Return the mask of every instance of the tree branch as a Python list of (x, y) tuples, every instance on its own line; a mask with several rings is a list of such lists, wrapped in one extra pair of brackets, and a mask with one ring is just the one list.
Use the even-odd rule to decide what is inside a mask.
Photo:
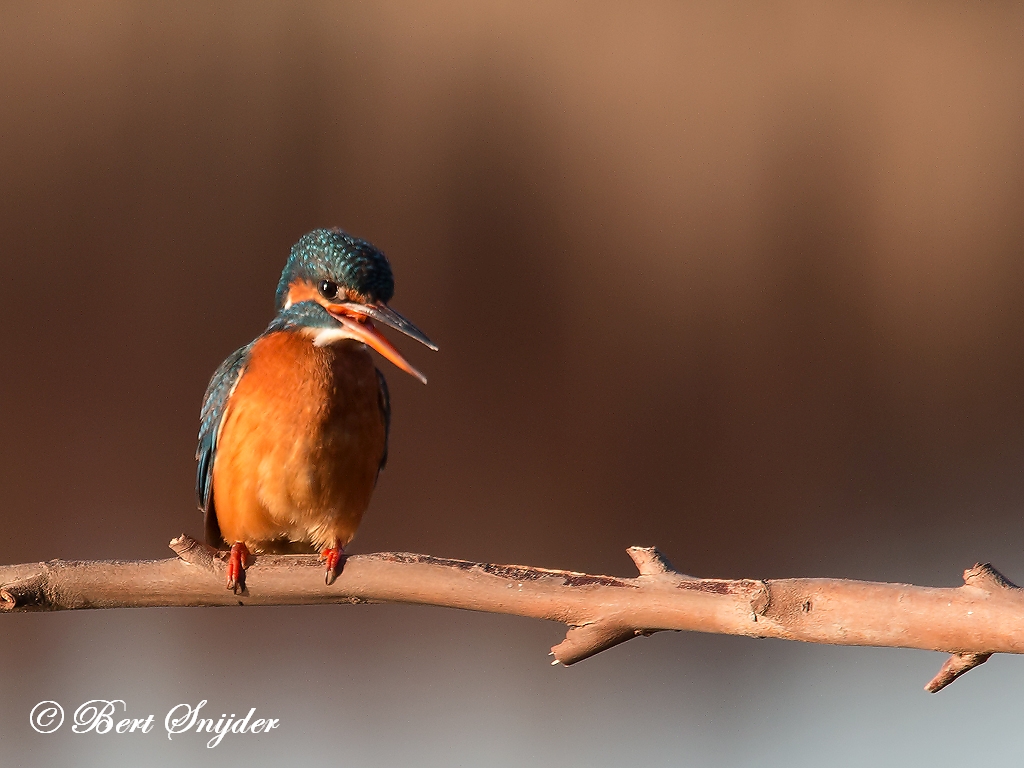
[(638, 635), (665, 630), (689, 630), (830, 644), (899, 647), (944, 651), (953, 654), (925, 690), (936, 692), (995, 653), (1024, 653), (1024, 592), (986, 563), (964, 572), (964, 585), (954, 589), (833, 579), (728, 580), (695, 578), (676, 572), (657, 549), (634, 547), (627, 550), (640, 572), (636, 578), (624, 578), (518, 566), (494, 565), (405, 553), (383, 553), (349, 556), (337, 581), (328, 587), (315, 555), (262, 555), (250, 566), (246, 592), (239, 596), (225, 589), (224, 555), (184, 535), (170, 542), (177, 558), (148, 561), (51, 561), (46, 563), (0, 566), (0, 611), (33, 611), (160, 606), (279, 605), (389, 602), (433, 605), (553, 620), (569, 625), (566, 638), (551, 649), (556, 663), (570, 665)]

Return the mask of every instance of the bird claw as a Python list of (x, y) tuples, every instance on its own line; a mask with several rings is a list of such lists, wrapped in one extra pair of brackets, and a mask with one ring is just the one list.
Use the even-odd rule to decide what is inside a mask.
[(236, 594), (242, 594), (246, 592), (245, 580), (246, 570), (252, 562), (252, 556), (244, 543), (236, 542), (230, 549), (226, 568), (227, 574), (227, 589)]
[(343, 547), (339, 546), (335, 547), (330, 547), (323, 549), (320, 555), (320, 559), (325, 562), (326, 566), (325, 579), (325, 584), (329, 586), (333, 584), (342, 570), (344, 565), (345, 553)]

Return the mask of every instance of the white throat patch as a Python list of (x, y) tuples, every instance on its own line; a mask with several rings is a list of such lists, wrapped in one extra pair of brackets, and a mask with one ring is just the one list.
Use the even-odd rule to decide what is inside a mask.
[(303, 332), (312, 337), (314, 346), (321, 347), (327, 346), (345, 340), (359, 340), (354, 338), (344, 327), (340, 328), (311, 328), (303, 329)]

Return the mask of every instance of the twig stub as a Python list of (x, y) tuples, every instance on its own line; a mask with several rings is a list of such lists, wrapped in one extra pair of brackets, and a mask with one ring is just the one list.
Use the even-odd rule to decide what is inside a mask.
[(992, 653), (952, 654), (946, 661), (932, 680), (925, 686), (925, 690), (931, 693), (935, 693), (945, 687), (970, 670), (986, 662), (991, 657)]

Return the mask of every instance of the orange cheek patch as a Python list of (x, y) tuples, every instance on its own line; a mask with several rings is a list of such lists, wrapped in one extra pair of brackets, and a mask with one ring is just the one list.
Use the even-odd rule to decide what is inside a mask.
[(287, 304), (292, 305), (311, 300), (324, 304), (324, 302), (317, 288), (313, 283), (306, 281), (300, 281), (290, 285), (287, 297)]

